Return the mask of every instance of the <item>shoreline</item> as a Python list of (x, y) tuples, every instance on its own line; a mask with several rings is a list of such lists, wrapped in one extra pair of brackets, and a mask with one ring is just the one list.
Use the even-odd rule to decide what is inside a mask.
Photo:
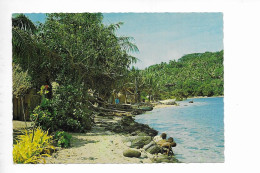
[(154, 105), (153, 109), (159, 109), (164, 108), (173, 107), (177, 105), (168, 105), (160, 104), (156, 104), (158, 105)]
[[(160, 154), (151, 154), (143, 149), (144, 145), (141, 144), (145, 139), (150, 138), (150, 140), (145, 145), (149, 143), (158, 132), (147, 125), (136, 122), (133, 116), (95, 116), (95, 125), (89, 132), (83, 133), (70, 133), (72, 136), (72, 147), (66, 149), (64, 148), (57, 152), (52, 157), (46, 158), (46, 163), (57, 164), (66, 163), (64, 164), (77, 163), (110, 164), (149, 163), (159, 163), (164, 162), (173, 163), (180, 162), (174, 157), (170, 157)], [(129, 149), (136, 151), (140, 153), (140, 157), (125, 157), (123, 153)]]
[[(166, 155), (159, 154), (157, 155), (151, 154), (144, 150), (142, 147), (138, 149), (129, 147), (129, 144), (123, 141), (128, 137), (143, 136), (145, 131), (145, 135), (152, 138), (156, 135), (155, 130), (148, 126), (148, 125), (135, 122), (133, 117), (136, 115), (112, 115), (95, 116), (95, 124), (91, 130), (85, 133), (68, 133), (72, 135), (71, 147), (67, 148), (60, 148), (49, 157), (46, 157), (46, 164), (111, 164), (144, 163), (159, 163), (163, 162), (174, 163), (179, 163), (178, 159), (172, 160), (168, 160), (164, 157), (163, 159), (156, 159)], [(24, 130), (25, 124), (23, 121), (17, 121), (13, 120), (13, 139), (21, 133), (19, 131)], [(135, 158), (125, 157), (122, 152), (130, 148), (140, 152), (141, 156), (139, 158)], [(154, 109), (159, 109), (173, 107), (177, 105), (169, 105), (157, 103), (158, 104), (152, 104)], [(194, 98), (215, 98), (213, 97), (191, 97)], [(27, 125), (30, 126), (30, 122), (27, 122)], [(218, 97), (225, 97), (223, 96), (215, 96)]]
[[(57, 151), (52, 154), (51, 157), (45, 157), (46, 161), (46, 164), (113, 164), (142, 163), (159, 163), (163, 162), (170, 163), (179, 163), (179, 161), (174, 157), (167, 156), (162, 154), (151, 154), (143, 149), (144, 145), (140, 147), (132, 146), (128, 144), (135, 141), (127, 142), (126, 143), (126, 139), (130, 138), (150, 138), (152, 140), (154, 136), (156, 136), (158, 132), (147, 125), (135, 122), (134, 115), (128, 116), (114, 116), (105, 115), (101, 116), (95, 116), (95, 124), (91, 130), (87, 132), (83, 133), (68, 133), (72, 135), (71, 143), (71, 147), (67, 148), (61, 148), (57, 147)], [(124, 157), (123, 152), (130, 149), (137, 151), (141, 153), (141, 156), (137, 158), (135, 157)], [(24, 125), (24, 121), (13, 121), (13, 130), (15, 131), (22, 130)]]
[(224, 97), (224, 95), (222, 96), (214, 96), (210, 97), (206, 96), (202, 96), (188, 97), (187, 99), (200, 98), (213, 98)]
[[(165, 108), (177, 106), (175, 105), (170, 105), (164, 104), (160, 104), (157, 102), (158, 103), (152, 103), (153, 105), (153, 109)], [(224, 95), (222, 96), (215, 96), (211, 97), (205, 96), (201, 96), (189, 97), (186, 99), (190, 99), (205, 98), (215, 98), (224, 97)], [(159, 102), (164, 101), (170, 100), (172, 99), (168, 99), (164, 100), (160, 100)], [(183, 102), (181, 101), (176, 101), (179, 102)], [(184, 99), (183, 101), (185, 101)]]

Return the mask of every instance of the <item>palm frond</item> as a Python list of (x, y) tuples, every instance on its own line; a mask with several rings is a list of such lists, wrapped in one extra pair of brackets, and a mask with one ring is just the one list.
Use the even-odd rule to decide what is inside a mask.
[(137, 46), (133, 43), (134, 39), (133, 37), (120, 36), (119, 38), (118, 36), (118, 41), (121, 47), (128, 52), (139, 52), (139, 50)]
[(20, 30), (24, 30), (28, 32), (34, 33), (38, 30), (37, 29), (33, 22), (27, 18), (24, 14), (20, 14), (14, 18), (12, 18), (12, 27), (22, 29)]
[(123, 22), (119, 22), (115, 24), (110, 24), (108, 27), (109, 30), (113, 32), (113, 33), (121, 27), (122, 24), (123, 26)]

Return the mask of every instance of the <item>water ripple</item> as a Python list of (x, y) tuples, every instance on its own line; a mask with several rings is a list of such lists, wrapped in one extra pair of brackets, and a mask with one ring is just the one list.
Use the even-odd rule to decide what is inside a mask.
[(224, 109), (223, 98), (201, 98), (199, 99), (191, 99), (195, 102), (191, 105), (188, 100), (180, 102), (180, 106), (172, 107), (165, 109), (158, 109), (143, 115), (136, 116), (136, 121), (138, 122), (147, 124), (160, 132), (158, 133), (166, 132), (168, 137), (172, 136), (177, 143), (177, 146), (173, 149), (177, 157), (180, 161), (188, 163), (203, 162), (208, 162), (212, 163), (217, 162), (224, 162), (224, 124), (223, 120), (224, 116)]

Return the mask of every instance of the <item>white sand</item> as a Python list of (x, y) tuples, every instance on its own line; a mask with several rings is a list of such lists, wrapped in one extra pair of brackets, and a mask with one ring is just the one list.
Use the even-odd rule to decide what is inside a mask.
[(118, 163), (152, 163), (150, 159), (146, 157), (146, 158), (142, 157), (145, 155), (152, 157), (150, 154), (146, 154), (144, 151), (140, 150), (142, 154), (140, 158), (129, 158), (123, 156), (123, 151), (128, 148), (121, 140), (125, 137), (122, 135), (116, 134), (112, 132), (105, 131), (99, 127), (94, 127), (91, 132), (85, 133), (72, 133), (72, 146), (66, 149), (62, 149), (53, 154), (52, 157), (46, 158), (46, 163), (64, 164), (77, 163)]
[(174, 107), (176, 105), (168, 105), (162, 104), (158, 104), (154, 106), (153, 109), (164, 108), (170, 107)]
[[(74, 164), (80, 163), (84, 164), (91, 163), (152, 163), (150, 159), (148, 159), (154, 156), (140, 149), (142, 154), (140, 158), (129, 158), (123, 156), (123, 151), (129, 148), (121, 141), (126, 136), (107, 131), (106, 131), (101, 127), (93, 127), (92, 131), (85, 133), (69, 133), (72, 135), (71, 146), (70, 148), (63, 148), (58, 150), (57, 152), (53, 153), (51, 157), (46, 157), (46, 163), (62, 164), (71, 164), (76, 163)], [(23, 130), (25, 126), (25, 123), (21, 121), (13, 121), (13, 128), (17, 130)], [(31, 125), (30, 121), (27, 126)], [(149, 156), (144, 158), (144, 155)]]

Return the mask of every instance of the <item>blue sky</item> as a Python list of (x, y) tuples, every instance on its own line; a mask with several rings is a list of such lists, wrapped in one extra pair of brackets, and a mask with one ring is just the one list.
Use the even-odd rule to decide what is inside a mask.
[[(103, 13), (104, 17), (103, 22), (106, 24), (124, 22), (124, 23), (118, 31), (118, 35), (130, 36), (134, 38), (136, 44), (139, 49), (138, 53), (131, 54), (141, 60), (134, 65), (141, 69), (157, 63), (165, 62), (169, 62), (169, 60), (176, 60), (182, 57), (183, 55), (191, 53), (202, 53), (208, 51), (214, 52), (215, 51), (219, 51), (223, 49), (223, 13)], [(45, 14), (26, 14), (31, 20), (35, 22), (37, 21), (44, 22), (45, 18)]]

